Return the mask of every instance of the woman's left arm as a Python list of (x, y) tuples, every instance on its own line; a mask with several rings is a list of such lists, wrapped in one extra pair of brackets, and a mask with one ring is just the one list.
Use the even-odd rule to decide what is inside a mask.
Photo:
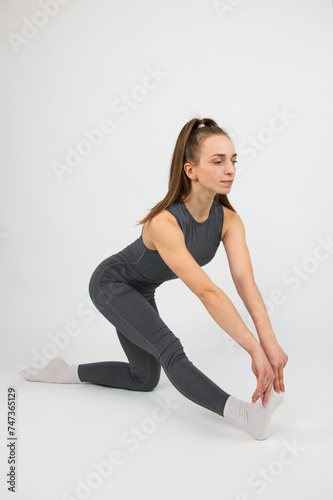
[(243, 223), (239, 215), (229, 209), (224, 209), (225, 215), (226, 225), (222, 240), (225, 248), (229, 264), (230, 270), (236, 289), (251, 317), (255, 326), (261, 345), (271, 365), (275, 375), (274, 384), (274, 390), (277, 392), (285, 392), (283, 370), (287, 363), (288, 359), (286, 354), (279, 345), (273, 330), (264, 301), (255, 282), (251, 260), (248, 248), (246, 243), (245, 230)]

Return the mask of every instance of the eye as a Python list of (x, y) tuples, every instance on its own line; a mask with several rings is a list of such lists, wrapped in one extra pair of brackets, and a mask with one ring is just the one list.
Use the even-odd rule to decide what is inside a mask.
[[(224, 162), (220, 161), (215, 161), (212, 163), (216, 164), (220, 164)], [(235, 164), (239, 162), (237, 160), (233, 160), (232, 163)]]

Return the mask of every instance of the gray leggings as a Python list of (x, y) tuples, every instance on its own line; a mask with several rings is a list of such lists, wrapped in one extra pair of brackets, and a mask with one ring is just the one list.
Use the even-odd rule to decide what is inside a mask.
[(186, 355), (180, 341), (160, 318), (153, 293), (146, 296), (128, 284), (111, 279), (101, 278), (99, 273), (95, 272), (92, 277), (89, 284), (89, 294), (97, 309), (115, 326), (118, 337), (129, 362), (108, 361), (84, 364), (80, 364), (78, 368), (78, 374), (81, 381), (105, 386), (138, 391), (152, 391), (159, 383), (161, 365), (168, 378), (178, 391), (192, 401), (222, 416), (224, 407), (229, 395), (198, 369), (193, 364)]

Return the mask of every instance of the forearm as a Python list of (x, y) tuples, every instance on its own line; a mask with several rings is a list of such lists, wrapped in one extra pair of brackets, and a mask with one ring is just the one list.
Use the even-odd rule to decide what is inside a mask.
[(260, 344), (247, 327), (233, 304), (226, 294), (218, 287), (213, 290), (208, 292), (203, 296), (199, 298), (209, 313), (219, 326), (237, 342), (242, 347), (252, 356), (261, 348)]
[(260, 342), (271, 339), (275, 339), (275, 335), (271, 324), (265, 304), (258, 288), (253, 278), (251, 277), (247, 277), (237, 283), (236, 284), (236, 289), (251, 317), (253, 321), (260, 340)]

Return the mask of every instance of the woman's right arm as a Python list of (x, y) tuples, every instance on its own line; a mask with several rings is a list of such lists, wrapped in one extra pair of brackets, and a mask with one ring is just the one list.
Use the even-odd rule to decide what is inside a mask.
[(200, 300), (217, 324), (251, 355), (252, 361), (252, 369), (257, 379), (257, 386), (252, 398), (253, 403), (260, 397), (264, 393), (263, 404), (266, 405), (275, 376), (270, 364), (260, 344), (247, 327), (233, 304), (226, 294), (216, 285), (212, 281), (187, 250), (183, 233), (174, 218), (166, 212), (162, 212), (153, 218), (149, 224), (149, 233), (154, 244), (161, 257), (168, 266)]

